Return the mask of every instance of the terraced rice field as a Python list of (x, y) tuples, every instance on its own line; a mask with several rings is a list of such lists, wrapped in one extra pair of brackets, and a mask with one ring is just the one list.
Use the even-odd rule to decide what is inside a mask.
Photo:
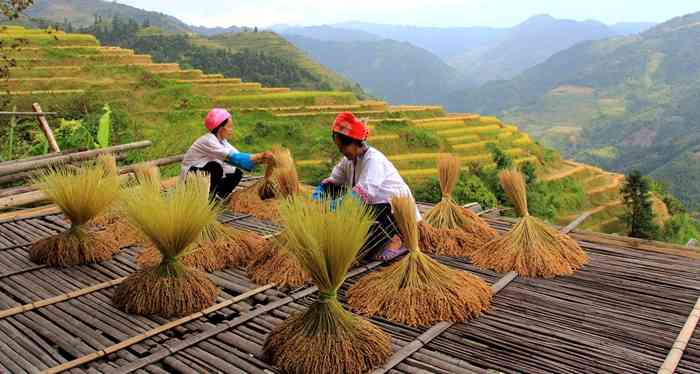
[[(450, 114), (438, 106), (392, 105), (376, 100), (359, 100), (352, 92), (312, 91), (293, 91), (286, 87), (265, 87), (255, 82), (243, 82), (238, 78), (206, 73), (196, 69), (182, 69), (178, 64), (154, 63), (150, 56), (136, 54), (130, 50), (112, 47), (102, 47), (93, 36), (8, 27), (0, 30), (0, 38), (19, 65), (10, 69), (11, 79), (0, 83), (3, 95), (9, 96), (18, 108), (26, 110), (31, 103), (65, 98), (66, 103), (85, 93), (99, 92), (105, 100), (122, 101), (134, 104), (133, 113), (150, 127), (157, 128), (164, 118), (183, 116), (199, 119), (212, 106), (226, 107), (241, 115), (259, 116), (272, 119), (277, 123), (293, 122), (311, 126), (326, 125), (338, 112), (351, 111), (367, 121), (371, 130), (370, 142), (384, 150), (405, 178), (414, 180), (437, 175), (436, 162), (439, 156), (448, 152), (458, 155), (465, 166), (476, 162), (487, 168), (494, 165), (487, 147), (494, 144), (511, 156), (517, 165), (524, 162), (541, 163), (536, 156), (539, 149), (528, 135), (519, 131), (515, 125), (503, 123), (494, 117), (468, 113)], [(582, 182), (589, 192), (587, 209), (595, 209), (595, 214), (587, 225), (609, 232), (620, 223), (613, 220), (619, 208), (619, 177), (588, 166), (565, 162), (553, 170), (541, 170), (540, 180), (550, 180), (571, 177)], [(407, 130), (429, 135), (441, 141), (439, 149), (416, 149), (408, 145), (404, 136)], [(146, 105), (139, 102), (158, 103), (160, 98), (176, 94), (179, 90), (192, 94), (197, 99), (180, 107)], [(300, 170), (317, 167), (327, 162), (318, 156), (297, 161)], [(172, 85), (175, 89), (162, 90), (157, 86), (149, 86), (149, 74)], [(19, 49), (8, 49), (19, 38), (27, 39)], [(560, 217), (568, 222), (571, 217)]]

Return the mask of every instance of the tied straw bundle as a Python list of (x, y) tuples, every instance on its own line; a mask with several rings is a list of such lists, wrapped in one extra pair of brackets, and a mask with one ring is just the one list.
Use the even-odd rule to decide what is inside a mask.
[(182, 260), (193, 248), (192, 244), (201, 236), (203, 231), (215, 223), (218, 213), (214, 204), (208, 200), (209, 180), (206, 175), (191, 175), (182, 183), (178, 184), (174, 190), (164, 193), (144, 185), (139, 185), (126, 193), (123, 200), (124, 209), (130, 219), (161, 253), (161, 262), (153, 267), (138, 270), (117, 287), (112, 299), (114, 304), (127, 312), (145, 315), (155, 314), (165, 317), (187, 315), (201, 310), (213, 304), (219, 290), (208, 278), (206, 273), (187, 267)]
[(315, 285), (319, 288), (319, 298), (305, 311), (291, 316), (270, 333), (263, 347), (263, 354), (286, 373), (305, 373), (328, 374), (340, 373), (353, 374), (365, 373), (382, 364), (390, 355), (392, 350), (390, 337), (368, 321), (345, 310), (337, 299), (337, 292), (366, 238), (373, 220), (366, 207), (352, 199), (347, 199), (332, 212), (328, 201), (317, 203), (296, 197), (282, 204), (281, 211), (288, 225), (287, 241), (288, 249), (311, 276)]
[(235, 191), (232, 196), (230, 207), (232, 211), (237, 212), (251, 214), (259, 219), (275, 221), (279, 221), (279, 210), (278, 208), (280, 200), (290, 196), (296, 193), (300, 190), (299, 180), (292, 156), (289, 150), (275, 145), (272, 150), (274, 161), (268, 165), (265, 174), (265, 178), (261, 181), (246, 189), (241, 191)]
[(574, 240), (567, 235), (561, 233), (537, 218), (529, 215), (526, 194), (526, 187), (523, 176), (518, 170), (504, 170), (499, 174), (499, 178), (506, 194), (513, 204), (516, 212), (521, 217), (507, 234), (486, 244), (483, 248), (473, 253), (471, 259), (475, 265), (500, 272), (514, 271), (523, 276), (530, 277), (551, 277), (563, 275), (569, 275), (586, 263), (587, 255)]
[(419, 247), (418, 232), (416, 221), (415, 204), (410, 196), (393, 197), (391, 202), (398, 227), (405, 245), (409, 250), (409, 254), (386, 268), (365, 276), (352, 286), (348, 292), (348, 302), (358, 314), (369, 316), (380, 316), (392, 321), (412, 326), (429, 326), (438, 321), (449, 321), (458, 322), (479, 316), (482, 312), (490, 307), (491, 291), (487, 284), (479, 278), (469, 273), (452, 269), (433, 260), (423, 253)]
[(249, 265), (247, 273), (249, 278), (257, 284), (263, 284), (274, 283), (280, 288), (294, 288), (299, 287), (312, 280), (310, 276), (302, 267), (298, 261), (287, 249), (287, 233), (283, 232), (278, 237), (267, 240), (260, 250)]
[(45, 171), (34, 180), (34, 184), (47, 195), (50, 200), (59, 207), (71, 225), (68, 231), (34, 242), (29, 251), (29, 256), (32, 261), (53, 266), (68, 266), (109, 260), (120, 247), (113, 233), (107, 230), (97, 230), (91, 222), (117, 200), (120, 192), (119, 177), (108, 167), (109, 161), (105, 155), (101, 161), (85, 164), (79, 168), (62, 167)]
[[(103, 227), (106, 231), (111, 232), (119, 243), (119, 247), (124, 247), (144, 243), (146, 241), (140, 233), (138, 229), (133, 226), (125, 216), (125, 214), (120, 208), (118, 204), (113, 204), (102, 214), (97, 217), (93, 222), (97, 225)], [(131, 185), (148, 183), (155, 188), (160, 188), (160, 176), (158, 167), (150, 163), (141, 163), (134, 166), (134, 180)], [(117, 177), (118, 171), (115, 158), (110, 155), (101, 155), (97, 160), (105, 169), (107, 175)]]
[[(251, 258), (261, 243), (257, 234), (244, 232), (227, 227), (216, 221), (203, 231), (195, 246), (182, 258), (183, 264), (192, 268), (209, 272), (220, 270), (232, 266), (242, 265)], [(151, 164), (139, 164), (135, 172), (137, 183), (148, 188), (160, 189), (160, 176), (158, 172), (158, 168)], [(160, 252), (153, 244), (148, 245), (137, 255), (137, 263), (142, 267), (147, 268), (157, 265), (162, 259)]]
[[(443, 198), (425, 216), (425, 223), (420, 223), (421, 244), (425, 250), (429, 250), (437, 254), (452, 256), (467, 256), (474, 251), (497, 237), (496, 231), (491, 228), (476, 214), (457, 205), (452, 198), (452, 193), (458, 182), (460, 171), (460, 161), (455, 155), (447, 155), (441, 157), (438, 161), (439, 180)], [(442, 238), (453, 238), (453, 241), (435, 239), (436, 236)]]

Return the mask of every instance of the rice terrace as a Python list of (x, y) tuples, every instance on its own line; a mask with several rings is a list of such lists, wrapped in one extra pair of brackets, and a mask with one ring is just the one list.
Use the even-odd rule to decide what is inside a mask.
[[(395, 102), (318, 62), (319, 57), (267, 30), (243, 29), (217, 36), (191, 27), (170, 16), (112, 2), (86, 1), (100, 6), (81, 13), (73, 0), (38, 1), (0, 26), (0, 50), (6, 63), (0, 89), (0, 373), (485, 373), (700, 373), (700, 251), (685, 239), (629, 237), (629, 190), (633, 176), (567, 158), (501, 116), (451, 111), (441, 103)], [(677, 226), (679, 201), (657, 186), (646, 199), (649, 222), (663, 230)], [(550, 96), (592, 96), (596, 88), (570, 83), (548, 91)], [(328, 34), (325, 43), (348, 43), (350, 22), (347, 29)], [(586, 130), (554, 121), (563, 135), (578, 136)], [(121, 26), (134, 49), (111, 40)], [(239, 58), (243, 61), (234, 73), (216, 69)], [(217, 162), (199, 162), (213, 146), (219, 152)], [(71, 9), (70, 19), (47, 17), (58, 9)], [(395, 193), (389, 193), (371, 178), (389, 180)], [(367, 35), (355, 43), (381, 43)]]

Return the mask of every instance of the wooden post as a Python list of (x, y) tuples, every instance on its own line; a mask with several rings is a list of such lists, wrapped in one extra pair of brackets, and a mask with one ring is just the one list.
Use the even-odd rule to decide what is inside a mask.
[[(56, 153), (61, 152), (59, 147), (54, 137), (53, 133), (45, 116), (43, 114), (38, 116), (37, 115), (37, 120), (45, 135), (47, 139), (52, 152)], [(43, 113), (39, 103), (34, 103), (32, 106), (33, 111), (39, 113)]]

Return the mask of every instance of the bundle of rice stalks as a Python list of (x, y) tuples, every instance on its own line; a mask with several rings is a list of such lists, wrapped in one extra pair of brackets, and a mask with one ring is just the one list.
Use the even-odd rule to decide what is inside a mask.
[(287, 249), (286, 233), (282, 233), (278, 237), (268, 240), (258, 253), (255, 256), (249, 265), (247, 271), (248, 277), (256, 283), (261, 284), (275, 283), (280, 288), (294, 288), (299, 287), (312, 280), (307, 271), (303, 269), (298, 260)]
[[(423, 248), (434, 253), (453, 256), (465, 256), (497, 237), (496, 231), (490, 228), (482, 219), (472, 212), (462, 208), (452, 199), (452, 193), (459, 179), (460, 167), (460, 160), (454, 154), (441, 157), (438, 161), (439, 180), (443, 197), (424, 217), (426, 222), (421, 224), (421, 235), (436, 234), (441, 238), (453, 238), (454, 241), (435, 239), (427, 237), (421, 241), (425, 244), (434, 244), (438, 247), (428, 246)], [(433, 226), (436, 230), (430, 230), (425, 224)]]
[(260, 183), (257, 188), (260, 199), (263, 200), (269, 199), (277, 197), (283, 197), (278, 195), (278, 188), (274, 176), (275, 170), (282, 171), (292, 169), (296, 171), (290, 150), (276, 145), (272, 147), (271, 151), (273, 155), (273, 161), (267, 165), (264, 178)]
[(418, 243), (418, 229), (415, 219), (415, 205), (410, 197), (393, 197), (392, 204), (395, 218), (405, 246), (409, 249), (409, 254), (386, 268), (370, 274), (361, 279), (348, 290), (348, 302), (359, 314), (367, 316), (380, 316), (392, 321), (412, 326), (429, 326), (438, 321), (450, 321), (457, 322), (477, 317), (491, 305), (491, 291), (487, 284), (479, 278), (469, 273), (452, 269), (431, 259), (420, 250)]
[(218, 293), (218, 289), (207, 277), (206, 273), (187, 267), (181, 259), (193, 249), (193, 244), (202, 236), (202, 232), (216, 221), (218, 213), (214, 204), (209, 202), (208, 194), (209, 188), (208, 177), (203, 175), (192, 175), (170, 192), (164, 193), (144, 185), (137, 186), (124, 195), (124, 209), (130, 219), (160, 252), (161, 260), (157, 265), (138, 270), (117, 287), (112, 299), (114, 304), (127, 312), (145, 315), (155, 314), (165, 317), (187, 315), (202, 310), (213, 303)]
[[(94, 222), (108, 231), (112, 232), (118, 242), (120, 247), (124, 247), (139, 244), (145, 244), (147, 241), (125, 216), (124, 212), (120, 210), (120, 207), (115, 205), (106, 210), (106, 212), (97, 217)], [(134, 175), (135, 183), (132, 185), (146, 185), (155, 189), (160, 189), (160, 185), (161, 181), (158, 167), (151, 163), (141, 163), (134, 166)], [(102, 156), (98, 159), (107, 173), (115, 175), (118, 173), (114, 157)]]
[(569, 235), (562, 234), (539, 219), (529, 215), (526, 196), (526, 186), (522, 174), (515, 170), (505, 170), (500, 173), (499, 177), (504, 190), (514, 206), (516, 212), (521, 218), (514, 227), (505, 235), (488, 243), (481, 249), (474, 252), (471, 257), (475, 265), (500, 272), (514, 271), (523, 276), (530, 277), (552, 277), (562, 275), (569, 275), (586, 263), (587, 255)]
[(319, 299), (304, 312), (293, 315), (271, 332), (263, 346), (263, 354), (286, 373), (316, 373), (320, 374), (343, 373), (353, 374), (365, 373), (383, 363), (390, 355), (392, 350), (390, 337), (368, 321), (345, 310), (337, 299), (337, 292), (364, 242), (373, 220), (366, 208), (349, 198), (333, 212), (329, 209), (329, 203), (317, 204), (296, 197), (282, 204), (281, 211), (288, 225), (288, 249), (310, 275), (319, 290)]
[[(191, 250), (182, 257), (182, 263), (189, 267), (208, 272), (215, 271), (230, 267), (243, 265), (252, 259), (263, 244), (257, 240), (258, 235), (230, 228), (216, 221), (212, 226), (204, 231)], [(136, 260), (139, 265), (144, 268), (155, 266), (163, 260), (159, 250), (152, 244), (143, 249), (137, 256)]]
[(279, 222), (279, 208), (280, 200), (296, 194), (300, 192), (301, 188), (295, 166), (289, 150), (281, 147), (273, 147), (274, 161), (273, 166), (268, 166), (264, 179), (245, 190), (239, 191), (235, 191), (232, 196), (230, 209), (236, 212), (251, 214), (260, 219)]
[(68, 266), (108, 260), (120, 247), (113, 234), (106, 230), (96, 230), (96, 226), (88, 226), (88, 223), (110, 206), (117, 200), (120, 191), (119, 180), (115, 173), (106, 172), (101, 162), (84, 164), (81, 168), (62, 168), (45, 171), (35, 181), (36, 186), (46, 194), (51, 201), (59, 207), (71, 225), (67, 231), (38, 241), (32, 244), (28, 255), (32, 261), (53, 266)]

